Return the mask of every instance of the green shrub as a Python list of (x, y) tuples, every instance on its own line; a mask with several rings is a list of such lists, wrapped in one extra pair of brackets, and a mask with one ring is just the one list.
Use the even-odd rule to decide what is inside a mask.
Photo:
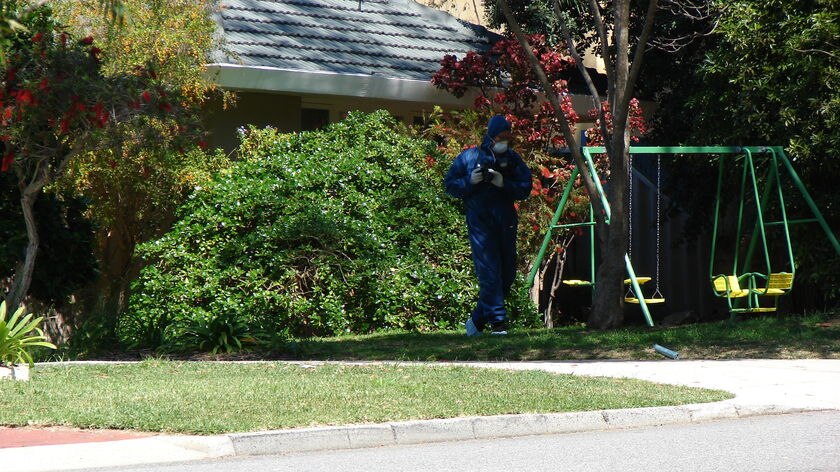
[[(359, 333), (392, 328), (426, 330), (457, 327), (471, 310), (477, 293), (461, 205), (444, 194), (441, 179), (451, 159), (438, 156), (434, 143), (406, 136), (386, 112), (369, 114), (355, 113), (322, 131), (283, 135), (271, 129), (245, 131), (240, 153), (245, 158), (205, 188), (197, 189), (179, 211), (180, 220), (166, 236), (138, 248), (148, 264), (135, 283), (126, 315), (120, 320), (119, 333), (124, 342), (153, 347), (196, 334), (194, 328), (208, 320), (227, 320), (233, 333), (280, 333), (293, 336), (332, 335), (346, 332)], [(517, 296), (510, 309), (530, 324), (535, 318), (526, 296)]]

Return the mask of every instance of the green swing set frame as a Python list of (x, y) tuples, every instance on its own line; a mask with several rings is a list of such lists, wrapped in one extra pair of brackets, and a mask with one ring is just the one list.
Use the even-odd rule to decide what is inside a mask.
[[(836, 252), (840, 255), (840, 244), (796, 172), (781, 146), (698, 146), (631, 146), (628, 152), (632, 155), (682, 154), (687, 155), (719, 155), (719, 171), (715, 204), (715, 214), (709, 268), (709, 277), (715, 296), (726, 299), (732, 319), (739, 314), (769, 312), (776, 311), (779, 297), (788, 294), (792, 288), (795, 269), (789, 226), (794, 224), (819, 223)], [(755, 201), (757, 221), (742, 266), (743, 272), (739, 274), (739, 251), (736, 243), (732, 274), (714, 274), (721, 206), (721, 200), (726, 160), (736, 160), (742, 156), (743, 160), (736, 242), (740, 239), (743, 227), (746, 193), (750, 192)], [(588, 221), (558, 225), (580, 170), (575, 166), (568, 180), (528, 277), (528, 286), (532, 286), (555, 230), (582, 227), (588, 228), (590, 233), (590, 265), (591, 281), (570, 281), (571, 286), (589, 286), (594, 297), (595, 283), (595, 223), (591, 205)], [(793, 184), (799, 190), (814, 218), (791, 220), (787, 218), (779, 164), (783, 167)], [(767, 241), (766, 228), (780, 225), (783, 230), (791, 272), (772, 272)], [(630, 290), (638, 303), (647, 324), (654, 326), (648, 305), (652, 300), (644, 296), (640, 284), (651, 279), (637, 277), (629, 255), (625, 253), (624, 258)], [(770, 165), (763, 189), (760, 195), (754, 155), (767, 157)], [(763, 219), (775, 186), (782, 220), (767, 222)], [(581, 147), (586, 166), (591, 175), (598, 176), (592, 155), (605, 153), (605, 147)], [(762, 244), (766, 273), (749, 271), (759, 239)], [(605, 222), (609, 224), (610, 206), (599, 178), (594, 178), (597, 195), (605, 210)], [(761, 297), (772, 297), (775, 302), (772, 307), (763, 307), (759, 304)], [(746, 306), (741, 306), (741, 300), (746, 301)]]

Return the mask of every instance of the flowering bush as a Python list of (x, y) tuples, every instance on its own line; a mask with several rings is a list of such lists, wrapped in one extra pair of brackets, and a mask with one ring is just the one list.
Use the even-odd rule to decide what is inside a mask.
[(19, 35), (13, 39), (16, 46), (2, 68), (2, 88), (0, 92), (0, 131), (5, 150), (0, 169), (5, 172), (17, 164), (23, 173), (41, 171), (50, 174), (59, 174), (69, 154), (84, 149), (91, 134), (141, 114), (159, 114), (172, 113), (180, 98), (157, 81), (153, 71), (138, 68), (133, 75), (117, 77), (102, 76), (99, 55), (102, 51), (94, 45), (92, 36), (75, 40), (67, 33), (59, 30), (45, 17), (37, 25), (43, 29), (28, 37)]
[[(535, 148), (548, 146), (563, 147), (565, 142), (558, 128), (552, 104), (540, 100), (538, 82), (531, 69), (523, 50), (514, 38), (506, 38), (499, 41), (486, 53), (468, 52), (460, 62), (455, 56), (447, 55), (441, 60), (441, 68), (433, 76), (432, 83), (439, 88), (446, 90), (458, 97), (462, 97), (470, 87), (479, 91), (474, 103), (476, 109), (486, 113), (503, 113), (512, 124), (520, 140)], [(573, 125), (579, 121), (579, 117), (572, 106), (571, 97), (568, 92), (569, 69), (575, 66), (573, 59), (561, 52), (561, 48), (550, 47), (542, 35), (531, 35), (529, 40), (548, 77), (561, 97), (561, 105), (567, 119)]]

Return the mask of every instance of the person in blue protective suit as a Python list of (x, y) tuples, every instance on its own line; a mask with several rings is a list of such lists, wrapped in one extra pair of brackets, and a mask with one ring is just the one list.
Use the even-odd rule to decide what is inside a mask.
[(491, 334), (507, 334), (507, 316), (504, 300), (509, 293), (515, 276), (516, 258), (516, 238), (518, 219), (514, 202), (528, 198), (532, 187), (531, 172), (519, 155), (511, 149), (511, 125), (502, 115), (496, 115), (490, 119), (487, 131), (480, 146), (466, 150), (457, 156), (445, 177), (445, 186), (447, 193), (464, 201), (466, 208), (466, 219), (475, 270), (479, 283), (479, 298), (475, 309), (465, 324), (468, 336), (478, 335), (489, 326)]

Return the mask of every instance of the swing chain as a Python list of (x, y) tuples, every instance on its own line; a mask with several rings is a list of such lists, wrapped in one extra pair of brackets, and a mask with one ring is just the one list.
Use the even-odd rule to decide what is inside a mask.
[(632, 223), (633, 217), (633, 155), (629, 154), (628, 177), (628, 189), (629, 193), (628, 204), (628, 247), (627, 251), (628, 257), (632, 262), (632, 245), (633, 241), (632, 239), (633, 227)]
[(656, 281), (654, 297), (657, 298), (663, 298), (660, 292), (660, 257), (661, 235), (661, 214), (660, 210), (661, 200), (661, 155), (657, 154), (657, 166), (656, 189), (657, 193), (656, 210)]
[[(627, 256), (632, 265), (632, 243), (633, 227), (632, 223), (633, 217), (633, 155), (630, 153), (628, 161), (628, 193), (629, 191), (628, 200), (628, 239)], [(641, 294), (634, 294), (632, 284), (628, 284), (625, 298), (631, 298), (635, 296), (641, 297)]]

